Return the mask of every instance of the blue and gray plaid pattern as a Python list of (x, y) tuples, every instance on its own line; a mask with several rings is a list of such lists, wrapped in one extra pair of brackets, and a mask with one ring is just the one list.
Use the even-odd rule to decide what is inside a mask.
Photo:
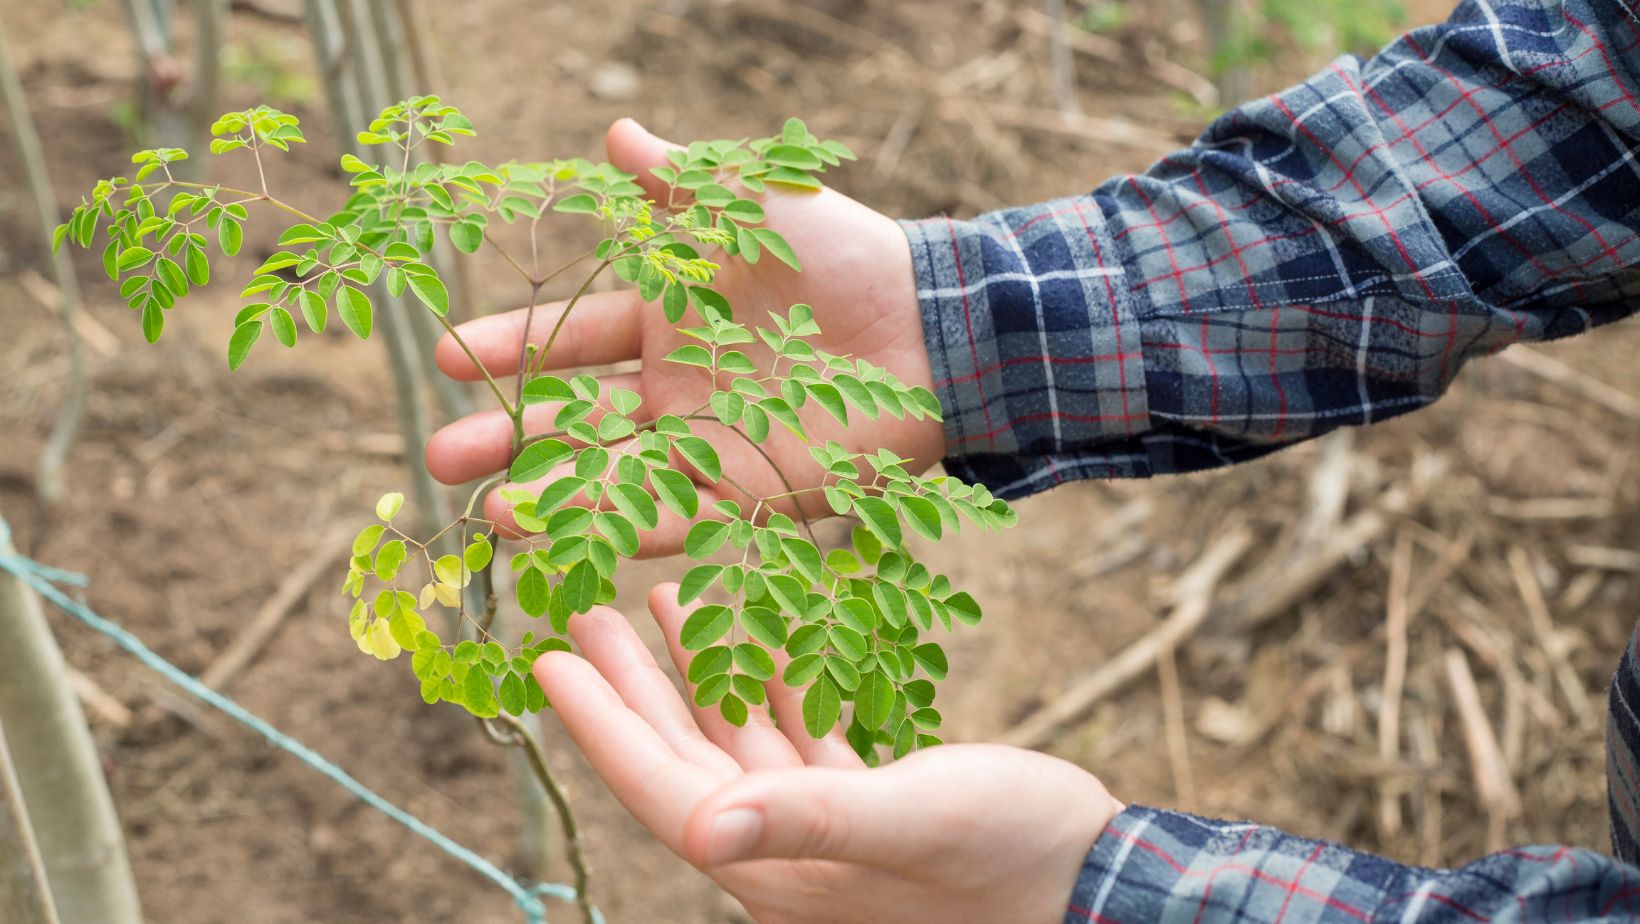
[(1165, 921), (1214, 922), (1399, 922), (1403, 924), (1447, 924), (1451, 922), (1632, 922), (1640, 919), (1640, 871), (1593, 852), (1562, 847), (1527, 847), (1501, 852), (1451, 871), (1412, 867), (1329, 843), (1299, 838), (1262, 825), (1207, 820), (1185, 814), (1134, 806), (1117, 816), (1087, 857), (1065, 914), (1065, 924), (1146, 924)]
[[(1145, 175), (1115, 178), (1092, 193), (958, 222), (943, 218), (907, 223), (936, 389), (946, 413), (947, 470), (1014, 498), (1072, 479), (1185, 472), (1248, 460), (1343, 425), (1369, 424), (1436, 401), (1466, 361), (1521, 341), (1566, 337), (1640, 309), (1640, 33), (1632, 0), (1466, 0), (1445, 25), (1411, 33), (1372, 60), (1341, 59), (1308, 83), (1228, 113), (1189, 149), (1166, 158)], [(1640, 869), (1588, 851), (1553, 846), (1512, 849), (1454, 870), (1421, 869), (1259, 826), (1134, 806), (1118, 816), (1089, 852), (1066, 913), (1066, 922), (1232, 921), (1640, 921)], [(1639, 861), (1640, 669), (1632, 646), (1613, 684), (1609, 775), (1615, 844), (1623, 861)]]
[(947, 470), (1013, 498), (1071, 479), (1184, 472), (1245, 461), (1340, 426), (1378, 421), (1433, 403), (1467, 361), (1519, 341), (1563, 337), (1630, 314), (1640, 303), (1640, 24), (1628, 0), (1468, 0), (1445, 25), (1413, 32), (1368, 62), (1345, 57), (1305, 84), (1245, 106), (1217, 120), (1194, 146), (1164, 159), (1144, 175), (1113, 178), (1093, 193), (958, 221), (940, 218), (907, 224), (937, 392), (946, 411)]

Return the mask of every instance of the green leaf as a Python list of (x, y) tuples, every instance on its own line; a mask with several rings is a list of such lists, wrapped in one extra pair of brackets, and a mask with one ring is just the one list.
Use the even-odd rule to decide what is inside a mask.
[[(737, 727), (744, 726), (749, 716), (748, 707), (742, 699), (734, 695), (726, 695), (720, 703), (720, 711), (726, 721)], [(741, 680), (740, 676), (736, 675), (732, 680)]]
[(371, 332), (373, 323), (373, 313), (371, 304), (367, 295), (361, 291), (349, 286), (343, 286), (336, 291), (335, 302), (340, 317), (345, 325), (361, 339), (368, 338)]
[(718, 579), (724, 569), (722, 565), (710, 564), (694, 566), (686, 573), (679, 585), (677, 601), (680, 605), (688, 604), (702, 596)]
[(864, 675), (854, 695), (855, 707), (854, 719), (867, 728), (873, 730), (880, 728), (886, 723), (892, 710), (895, 690), (892, 680), (884, 673), (876, 669)]
[(686, 536), (684, 544), (684, 551), (689, 557), (699, 559), (710, 555), (722, 547), (729, 537), (730, 528), (728, 523), (715, 520), (703, 520), (694, 524)]
[(855, 511), (867, 527), (888, 547), (898, 547), (903, 540), (899, 521), (892, 506), (883, 499), (875, 497), (862, 497), (854, 500)]
[(409, 288), (430, 310), (440, 317), (447, 316), (449, 309), (448, 293), (444, 284), (436, 275), (411, 275), (408, 279)]
[(936, 681), (943, 680), (947, 675), (949, 667), (946, 655), (942, 648), (938, 644), (930, 642), (918, 645), (912, 648), (912, 656), (928, 675), (932, 679)]
[(475, 666), (469, 669), (464, 679), (461, 693), (463, 703), (473, 715), (483, 718), (493, 718), (499, 714), (499, 705), (488, 674)]
[(297, 338), (297, 329), (293, 318), (287, 309), (282, 306), (278, 306), (273, 309), (268, 316), (269, 323), (275, 336), (286, 348), (294, 346)]
[(932, 541), (940, 540), (943, 530), (943, 525), (938, 508), (929, 500), (916, 496), (905, 496), (898, 499), (901, 512), (911, 527), (920, 535)]
[(664, 359), (669, 362), (706, 368), (711, 368), (713, 364), (713, 358), (711, 352), (706, 348), (698, 344), (686, 344), (669, 353)]
[(742, 643), (733, 648), (733, 658), (735, 663), (745, 675), (760, 682), (772, 679), (776, 672), (776, 665), (771, 655), (765, 649), (751, 643)]
[(795, 687), (800, 686), (811, 681), (823, 671), (825, 666), (823, 658), (817, 654), (810, 653), (794, 658), (787, 666), (782, 676), (783, 681), (786, 685)]
[(658, 524), (658, 510), (654, 500), (644, 488), (639, 485), (627, 483), (619, 483), (610, 487), (607, 496), (619, 510), (646, 530), (653, 530)]
[(196, 246), (191, 246), (187, 249), (184, 264), (189, 281), (196, 287), (208, 285), (210, 277), (210, 269), (208, 259), (202, 247)]
[(301, 223), (288, 228), (278, 239), (277, 244), (281, 246), (330, 240), (332, 237), (311, 224)]
[(848, 414), (846, 405), (841, 394), (833, 384), (824, 382), (805, 383), (805, 390), (816, 402), (841, 423), (846, 426), (848, 422)]
[(391, 522), (402, 509), (405, 498), (401, 492), (390, 492), (382, 496), (375, 505), (375, 513), (377, 517), (385, 522)]
[(813, 170), (823, 168), (823, 163), (819, 157), (806, 148), (793, 144), (777, 144), (769, 147), (763, 154), (764, 159), (771, 163), (803, 170)]
[(164, 322), (164, 312), (159, 302), (153, 298), (149, 298), (144, 305), (141, 314), (141, 321), (144, 338), (149, 343), (155, 343), (159, 338), (163, 330)]
[(778, 183), (805, 189), (818, 190), (823, 188), (821, 183), (804, 170), (786, 166), (778, 166), (761, 177), (765, 182)]
[(373, 570), (377, 578), (384, 581), (390, 581), (395, 577), (406, 558), (407, 548), (404, 541), (395, 539), (382, 546), (375, 558)]
[(583, 560), (573, 565), (563, 578), (560, 589), (569, 608), (575, 613), (587, 613), (595, 603), (601, 580), (597, 570), (590, 561)]
[(818, 678), (805, 694), (802, 707), (804, 726), (811, 737), (818, 739), (823, 737), (836, 725), (841, 713), (841, 696), (835, 684), (827, 677)]
[(729, 648), (722, 646), (708, 648), (696, 654), (690, 663), (687, 673), (687, 681), (697, 685), (708, 678), (726, 673), (732, 662), (732, 655)]
[(801, 270), (801, 265), (795, 252), (790, 245), (779, 233), (767, 228), (760, 227), (751, 229), (751, 233), (756, 237), (761, 245), (794, 270)]
[(704, 606), (698, 609), (687, 618), (680, 630), (679, 642), (687, 650), (698, 651), (715, 643), (725, 635), (733, 625), (734, 617), (733, 611), (726, 606), (713, 604)]
[(469, 571), (478, 572), (484, 570), (490, 563), (493, 557), (493, 546), (483, 535), (474, 538), (464, 551), (463, 556), (464, 562)]
[(187, 294), (189, 290), (189, 284), (181, 268), (173, 260), (162, 256), (157, 261), (155, 265), (155, 273), (162, 284), (175, 295), (180, 297)]
[(147, 264), (154, 256), (153, 250), (139, 246), (133, 246), (120, 251), (116, 264), (118, 271), (123, 273)]
[(763, 208), (756, 200), (746, 199), (737, 199), (724, 206), (723, 214), (738, 222), (749, 224), (754, 224), (764, 221), (766, 215)]
[(567, 402), (575, 400), (577, 397), (567, 382), (557, 376), (543, 375), (529, 381), (523, 390), (523, 402), (529, 405), (552, 402)]
[(787, 641), (788, 623), (786, 618), (774, 610), (760, 605), (752, 605), (744, 608), (740, 615), (740, 623), (750, 637), (770, 648), (781, 648)]
[(677, 451), (709, 481), (716, 482), (722, 478), (721, 464), (715, 450), (705, 439), (693, 436), (678, 437), (673, 444)]
[(869, 643), (863, 634), (847, 626), (840, 624), (833, 624), (827, 631), (827, 636), (832, 647), (845, 657), (852, 661), (857, 661), (865, 657), (869, 652)]
[(564, 441), (551, 438), (539, 440), (526, 446), (513, 462), (508, 474), (509, 480), (515, 483), (529, 482), (544, 476), (554, 467), (574, 454), (574, 450)]
[(499, 690), (499, 701), (500, 707), (510, 714), (516, 716), (522, 715), (526, 710), (527, 698), (524, 680), (517, 673), (509, 672), (503, 677)]
[(385, 526), (374, 524), (363, 528), (355, 538), (351, 548), (352, 554), (356, 557), (365, 556), (375, 549), (385, 531)]
[(593, 196), (588, 194), (577, 194), (565, 198), (554, 204), (553, 209), (561, 213), (584, 214), (591, 214), (596, 212), (598, 207), (597, 199)]
[(699, 507), (698, 493), (693, 482), (684, 474), (671, 469), (655, 468), (649, 474), (650, 482), (660, 500), (670, 509), (685, 519), (693, 519), (697, 514)]
[(550, 600), (550, 585), (546, 576), (536, 568), (530, 567), (521, 574), (516, 582), (515, 593), (521, 609), (527, 614), (533, 617), (540, 617), (546, 613)]
[(484, 229), (476, 222), (463, 220), (450, 225), (448, 231), (452, 244), (460, 251), (467, 254), (476, 253), (482, 245), (484, 237)]
[(239, 252), (243, 239), (243, 230), (239, 223), (229, 218), (225, 218), (218, 224), (218, 241), (221, 251), (228, 256), (234, 256)]
[(230, 370), (237, 370), (244, 362), (254, 344), (261, 334), (263, 323), (259, 318), (240, 323), (231, 334), (228, 351), (228, 361)]
[(304, 289), (299, 293), (298, 300), (304, 317), (310, 329), (316, 333), (322, 333), (325, 329), (328, 318), (328, 311), (324, 299), (316, 292)]

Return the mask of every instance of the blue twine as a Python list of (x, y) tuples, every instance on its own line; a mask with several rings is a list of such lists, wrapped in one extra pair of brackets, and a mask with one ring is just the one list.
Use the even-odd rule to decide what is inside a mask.
[[(511, 896), (529, 924), (547, 924), (544, 896), (574, 903), (577, 890), (567, 885), (551, 882), (527, 887), (482, 856), (456, 842), (432, 826), (386, 800), (327, 759), (152, 651), (138, 637), (61, 592), (55, 584), (85, 588), (90, 582), (85, 575), (44, 565), (10, 550), (11, 528), (0, 518), (0, 570), (10, 573), (50, 602), (108, 638), (135, 658), (191, 695), (256, 732), (274, 746), (290, 754), (328, 778), (366, 804), (394, 820), (499, 886)], [(602, 924), (602, 914), (594, 909), (594, 918)]]

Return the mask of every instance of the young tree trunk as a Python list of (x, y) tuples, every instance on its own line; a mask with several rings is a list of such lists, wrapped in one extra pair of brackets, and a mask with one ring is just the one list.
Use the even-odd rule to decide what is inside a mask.
[(20, 788), (4, 737), (4, 730), (0, 727), (0, 919), (15, 924), (59, 924)]
[[(40, 854), (62, 924), (141, 924), (141, 914), (121, 828), (81, 707), (67, 680), (68, 671), (34, 593), (9, 573), (0, 572), (0, 721), (9, 740), (19, 782), (33, 819)], [(9, 539), (0, 543), (0, 555), (13, 552)]]
[[(67, 484), (64, 472), (67, 456), (77, 436), (83, 416), (88, 387), (84, 366), (82, 344), (74, 323), (81, 306), (81, 298), (72, 264), (66, 250), (60, 250), (51, 256), (51, 265), (60, 296), (59, 313), (67, 339), (70, 369), (67, 385), (68, 392), (39, 460), (38, 490), (42, 498), (50, 504), (66, 497)], [(0, 102), (4, 105), (37, 212), (43, 244), (49, 248), (52, 232), (59, 222), (56, 201), (42, 148), (17, 71), (10, 58), (4, 21), (0, 19)]]

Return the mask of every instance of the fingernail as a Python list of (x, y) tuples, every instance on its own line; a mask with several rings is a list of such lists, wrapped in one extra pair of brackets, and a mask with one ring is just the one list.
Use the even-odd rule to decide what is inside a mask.
[(755, 846), (761, 835), (764, 823), (761, 812), (747, 808), (734, 808), (719, 813), (712, 822), (709, 834), (705, 860), (709, 866), (735, 861), (743, 857)]

